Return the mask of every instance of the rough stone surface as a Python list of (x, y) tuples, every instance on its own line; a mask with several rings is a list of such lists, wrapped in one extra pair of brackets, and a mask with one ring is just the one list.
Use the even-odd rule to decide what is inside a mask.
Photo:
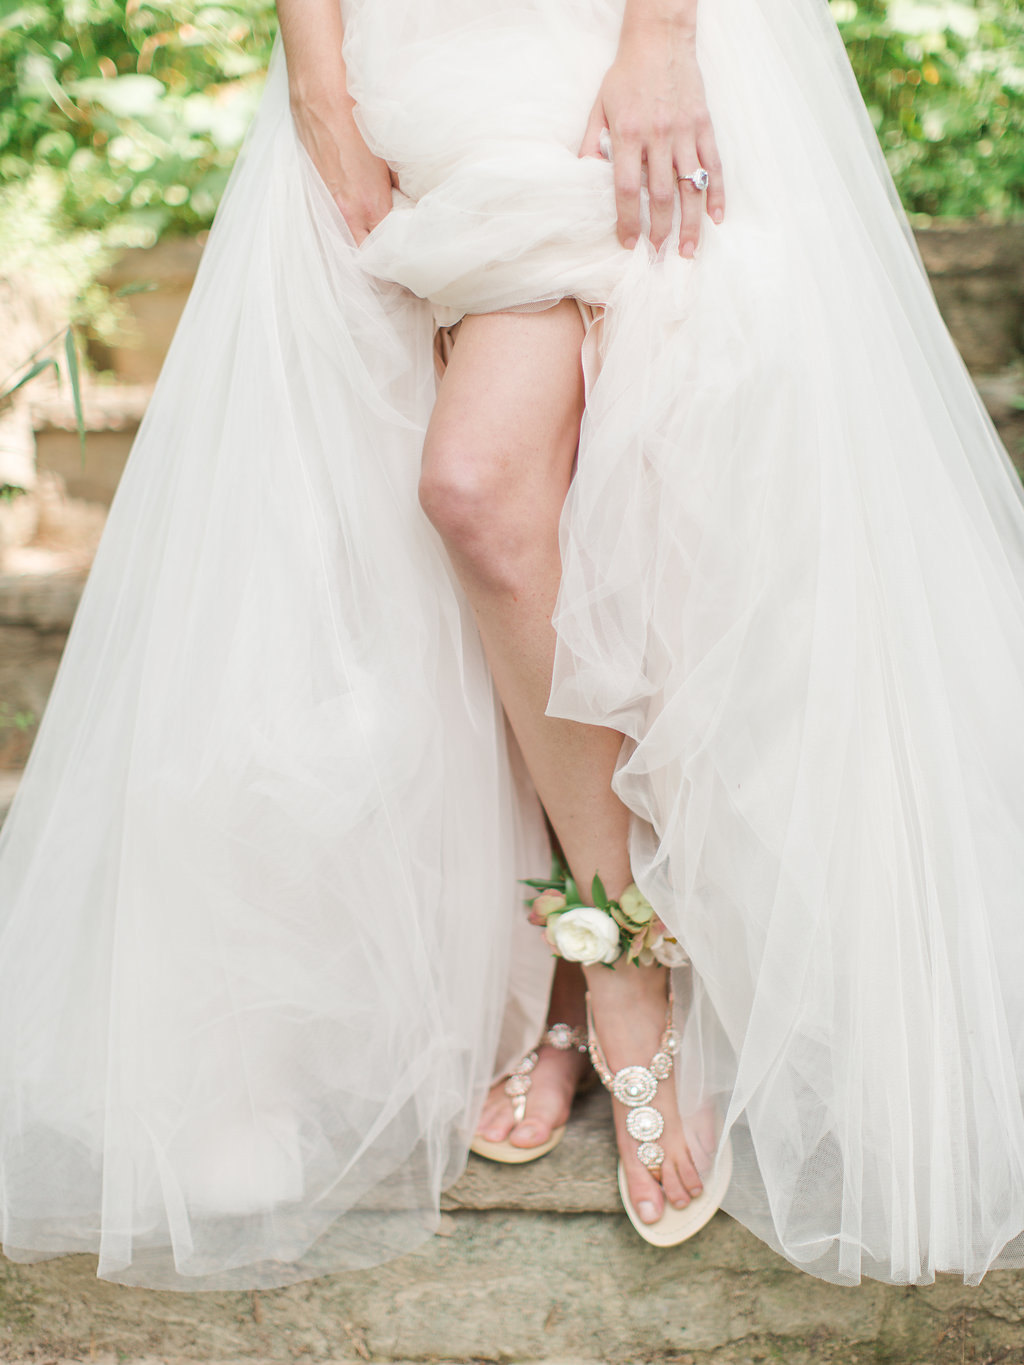
[(1024, 348), (1024, 224), (986, 225), (969, 222), (921, 228), (914, 235), (943, 316), (970, 370), (990, 373), (1011, 364)]
[(22, 769), (12, 769), (8, 770), (0, 769), (0, 827), (1, 827), (13, 801), (22, 773)]
[(467, 1212), (454, 1215), (454, 1228), (409, 1257), (380, 1268), (257, 1293), (164, 1294), (98, 1282), (92, 1257), (76, 1256), (29, 1267), (0, 1262), (0, 1360), (116, 1357), (225, 1361), (519, 1361), (623, 1362), (669, 1360), (738, 1364), (744, 1361), (891, 1361), (906, 1365), (951, 1365), (968, 1361), (1020, 1362), (1024, 1345), (1024, 1276), (1009, 1272), (992, 1273), (978, 1289), (950, 1281), (919, 1289), (865, 1284), (844, 1289), (812, 1279), (783, 1262), (721, 1213), (694, 1241), (663, 1252), (642, 1244), (621, 1215)]
[(371, 1270), (328, 1276), (273, 1291), (187, 1294), (129, 1288), (97, 1280), (94, 1257), (77, 1255), (23, 1267), (0, 1258), (0, 1361), (37, 1364), (82, 1359), (120, 1365), (251, 1365), (255, 1362), (495, 1362), (543, 1365), (626, 1365), (647, 1360), (696, 1365), (742, 1365), (746, 1362), (890, 1362), (894, 1365), (1015, 1365), (1024, 1360), (1024, 1272), (993, 1272), (975, 1289), (950, 1278), (921, 1289), (865, 1283), (853, 1289), (826, 1284), (794, 1269), (722, 1212), (690, 1242), (664, 1251), (647, 1246), (620, 1212), (614, 1182), (614, 1146), (606, 1095), (597, 1093), (580, 1103), (563, 1145), (540, 1162), (511, 1169), (471, 1158), (468, 1171), (450, 1193), (440, 1233), (410, 1256)]
[(35, 468), (59, 474), (71, 497), (110, 506), (139, 427), (139, 418), (108, 427), (91, 426), (87, 434), (84, 454), (75, 429), (49, 421), (35, 429)]
[(521, 1165), (512, 1179), (506, 1166), (472, 1157), (463, 1176), (442, 1198), (442, 1209), (449, 1211), (535, 1210), (556, 1213), (620, 1213), (621, 1207), (615, 1182), (610, 1178), (615, 1168), (616, 1157), (611, 1118), (611, 1100), (601, 1087), (576, 1100), (571, 1127), (566, 1139), (543, 1160)]
[(0, 573), (0, 769), (16, 768), (24, 764), (50, 692), (84, 582), (83, 568), (33, 573)]
[(90, 349), (97, 367), (113, 370), (124, 383), (151, 384), (156, 378), (191, 288), (207, 233), (195, 238), (175, 238), (164, 241), (151, 248), (136, 248), (125, 251), (101, 278), (114, 292), (127, 285), (146, 284), (152, 287), (129, 295), (123, 300), (131, 319), (124, 342), (110, 347), (95, 346)]

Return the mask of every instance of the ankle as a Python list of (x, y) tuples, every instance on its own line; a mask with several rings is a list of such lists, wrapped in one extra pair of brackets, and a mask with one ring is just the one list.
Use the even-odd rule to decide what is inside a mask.
[(603, 1001), (616, 1002), (625, 998), (662, 1003), (667, 997), (669, 986), (669, 972), (667, 968), (657, 965), (643, 966), (628, 962), (623, 957), (611, 968), (600, 965), (584, 968), (588, 991), (592, 1001), (599, 1006)]

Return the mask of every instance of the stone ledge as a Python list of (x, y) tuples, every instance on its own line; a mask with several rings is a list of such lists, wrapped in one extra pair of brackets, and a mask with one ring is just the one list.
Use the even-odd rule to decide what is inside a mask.
[(0, 573), (0, 626), (29, 626), (42, 631), (68, 631), (84, 587), (86, 573), (84, 568), (73, 569), (69, 568), (50, 571), (11, 573)]
[(914, 236), (923, 260), (930, 275), (966, 275), (989, 272), (1010, 274), (1024, 282), (1024, 223), (986, 224), (970, 221), (937, 221), (930, 225), (914, 230)]
[(1, 827), (9, 811), (24, 769), (14, 769), (8, 770), (0, 769), (0, 827)]
[(854, 1289), (825, 1284), (792, 1268), (720, 1213), (698, 1237), (680, 1247), (660, 1251), (641, 1242), (621, 1216), (470, 1213), (453, 1215), (454, 1232), (389, 1265), (269, 1291), (183, 1294), (127, 1288), (95, 1280), (93, 1256), (75, 1256), (34, 1266), (15, 1266), (0, 1259), (0, 1358), (6, 1362), (96, 1359), (179, 1361), (180, 1365), (308, 1363), (475, 1361), (634, 1365), (641, 1361), (674, 1361), (681, 1365), (742, 1365), (771, 1359), (797, 1365), (886, 1361), (906, 1365), (1018, 1360), (1024, 1325), (1024, 1276), (995, 1272), (976, 1290), (951, 1279), (921, 1289), (865, 1283)]
[[(94, 432), (132, 430), (138, 428), (153, 391), (153, 384), (104, 384), (85, 381), (82, 390), (83, 417), (87, 435)], [(67, 392), (51, 392), (31, 396), (28, 404), (33, 427), (37, 432), (52, 429), (76, 431), (76, 418), (72, 401)]]
[(622, 1214), (615, 1177), (616, 1158), (610, 1096), (601, 1088), (579, 1098), (574, 1107), (572, 1120), (564, 1141), (545, 1158), (517, 1166), (506, 1166), (471, 1155), (464, 1175), (442, 1198), (442, 1209), (449, 1212), (468, 1211), (532, 1211), (563, 1214), (584, 1213)]

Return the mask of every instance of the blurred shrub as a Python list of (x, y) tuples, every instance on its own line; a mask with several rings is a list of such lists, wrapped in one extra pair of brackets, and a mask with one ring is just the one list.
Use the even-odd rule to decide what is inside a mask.
[(60, 211), (68, 225), (102, 230), (107, 245), (144, 245), (166, 231), (191, 231), (209, 224), (225, 184), (234, 156), (257, 102), (276, 24), (271, 0), (225, 0), (210, 4), (190, 0), (0, 0), (0, 186), (51, 170), (57, 172), (62, 189)]
[(1024, 6), (1013, 0), (832, 0), (832, 9), (905, 207), (911, 213), (959, 217), (984, 216), (993, 221), (1024, 216)]

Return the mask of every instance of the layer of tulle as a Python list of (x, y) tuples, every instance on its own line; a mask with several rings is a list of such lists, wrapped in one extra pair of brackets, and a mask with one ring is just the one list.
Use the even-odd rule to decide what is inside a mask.
[(727, 221), (706, 228), (696, 260), (617, 247), (610, 166), (575, 154), (619, 19), (614, 4), (351, 0), (345, 50), (367, 140), (400, 171), (395, 209), (359, 248), (293, 136), (279, 52), (261, 111), (221, 208), (196, 286), (118, 493), (20, 792), (0, 840), (0, 1137), (4, 1250), (20, 1259), (90, 1248), (105, 1277), (182, 1288), (269, 1284), (401, 1254), (435, 1227), (438, 1191), (458, 1173), (485, 1085), (539, 1031), (551, 962), (523, 924), (516, 880), (545, 862), (541, 814), (507, 737), (470, 612), (415, 498), (420, 446), (432, 403), (434, 322), (571, 295), (604, 308), (585, 340), (587, 400), (577, 471), (562, 517), (558, 645), (549, 712), (624, 731), (616, 788), (633, 811), (633, 872), (696, 964), (679, 1072), (686, 1119), (714, 1107), (738, 1154), (726, 1208), (799, 1266), (842, 1283), (866, 1274), (906, 1283), (1023, 1262), (1024, 842), (1018, 792), (1024, 761), (1024, 517), (1020, 488), (940, 320), (830, 19), (812, 0), (722, 0), (701, 16), (701, 61), (727, 175)]

